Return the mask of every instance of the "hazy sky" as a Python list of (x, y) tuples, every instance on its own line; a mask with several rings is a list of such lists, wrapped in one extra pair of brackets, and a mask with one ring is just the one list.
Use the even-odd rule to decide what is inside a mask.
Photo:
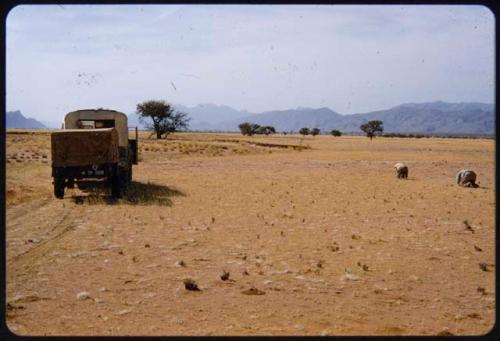
[(66, 112), (84, 108), (105, 107), (129, 113), (134, 112), (137, 103), (149, 99), (164, 99), (170, 102), (191, 106), (209, 102), (255, 112), (303, 107), (327, 107), (344, 114), (356, 113), (388, 108), (406, 102), (422, 102), (440, 100), (451, 102), (475, 101), (493, 103), (495, 90), (494, 72), (495, 18), (488, 8), (480, 6), (419, 6), (243, 5), (161, 5), (157, 6), (91, 5), (24, 5), (13, 8), (7, 19), (7, 110), (20, 110), (26, 115), (48, 121), (59, 121)]

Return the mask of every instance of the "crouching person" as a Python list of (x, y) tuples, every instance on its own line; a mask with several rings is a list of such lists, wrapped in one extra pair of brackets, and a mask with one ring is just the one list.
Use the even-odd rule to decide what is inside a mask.
[(394, 167), (396, 171), (397, 178), (407, 178), (408, 176), (408, 168), (403, 162), (399, 162), (394, 165)]
[(476, 183), (476, 173), (470, 170), (465, 169), (460, 171), (456, 174), (456, 178), (457, 184), (463, 187), (473, 187), (475, 188), (479, 186)]

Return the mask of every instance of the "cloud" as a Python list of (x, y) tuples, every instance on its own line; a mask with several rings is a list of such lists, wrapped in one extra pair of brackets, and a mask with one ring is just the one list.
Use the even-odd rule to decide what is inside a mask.
[[(49, 120), (55, 115), (62, 116), (67, 111), (88, 107), (107, 107), (131, 113), (139, 101), (155, 98), (188, 105), (206, 102), (214, 102), (253, 112), (302, 106), (328, 106), (341, 113), (353, 113), (385, 108), (402, 103), (434, 100), (494, 102), (494, 17), (487, 8), (479, 6), (350, 6), (312, 5), (308, 6), (224, 5), (84, 5), (42, 5), (17, 6), (9, 14), (7, 21), (7, 109), (20, 109), (34, 116)], [(79, 74), (91, 75), (83, 81)]]

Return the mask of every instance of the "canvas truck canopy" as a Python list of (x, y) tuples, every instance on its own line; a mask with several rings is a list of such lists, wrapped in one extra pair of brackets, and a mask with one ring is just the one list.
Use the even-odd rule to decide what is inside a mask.
[(65, 129), (85, 129), (85, 130), (97, 128), (115, 128), (118, 133), (118, 142), (120, 147), (128, 147), (128, 117), (123, 113), (114, 110), (94, 109), (86, 109), (84, 110), (80, 110), (68, 113), (65, 117)]
[(52, 132), (51, 137), (51, 153), (53, 166), (58, 167), (87, 166), (109, 163), (116, 163), (119, 161), (118, 142), (118, 134), (115, 128), (106, 128), (102, 129), (70, 129)]

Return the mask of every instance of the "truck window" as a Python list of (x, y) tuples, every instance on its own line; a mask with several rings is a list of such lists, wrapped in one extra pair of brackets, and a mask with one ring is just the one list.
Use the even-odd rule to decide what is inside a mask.
[(78, 124), (79, 129), (86, 129), (105, 128), (111, 128), (115, 127), (115, 121), (113, 120), (80, 120), (79, 119)]
[(79, 122), (78, 120), (78, 125), (79, 129), (94, 129), (95, 127), (95, 123), (94, 121), (84, 120), (80, 120)]

